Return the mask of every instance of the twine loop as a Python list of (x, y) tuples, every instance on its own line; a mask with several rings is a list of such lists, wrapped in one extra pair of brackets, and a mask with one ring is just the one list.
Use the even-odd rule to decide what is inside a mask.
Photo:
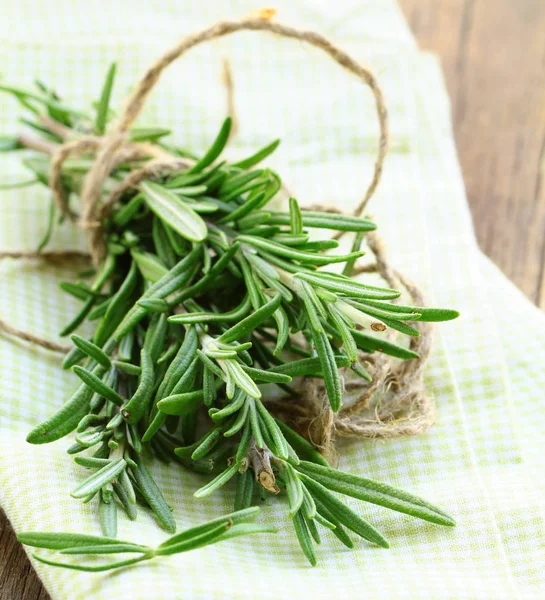
[[(256, 15), (233, 21), (221, 21), (212, 26), (188, 35), (159, 58), (145, 73), (126, 102), (123, 112), (104, 137), (86, 136), (65, 142), (54, 151), (51, 164), (50, 185), (57, 205), (63, 214), (75, 221), (76, 217), (69, 208), (61, 176), (63, 162), (71, 156), (95, 152), (95, 161), (84, 179), (81, 195), (82, 210), (78, 223), (86, 233), (93, 262), (97, 265), (104, 255), (105, 250), (102, 227), (95, 227), (96, 222), (102, 223), (116, 202), (126, 190), (138, 184), (143, 179), (190, 167), (192, 162), (187, 159), (180, 159), (150, 145), (143, 148), (130, 142), (128, 138), (129, 129), (141, 112), (150, 93), (167, 67), (195, 46), (242, 30), (255, 31), (268, 31), (279, 36), (302, 41), (322, 50), (342, 67), (355, 75), (369, 87), (374, 97), (380, 131), (378, 151), (372, 179), (355, 213), (361, 214), (375, 190), (380, 179), (388, 142), (387, 115), (383, 95), (373, 74), (328, 40), (316, 32), (297, 29), (271, 21), (274, 11), (266, 9)], [(104, 182), (116, 165), (127, 160), (127, 155), (144, 158), (147, 151), (152, 159), (140, 169), (128, 175), (106, 199), (101, 199)]]

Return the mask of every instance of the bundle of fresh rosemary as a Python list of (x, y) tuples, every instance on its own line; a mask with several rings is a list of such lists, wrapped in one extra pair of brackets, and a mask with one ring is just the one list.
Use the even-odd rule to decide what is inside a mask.
[[(362, 379), (370, 376), (358, 359), (359, 351), (385, 353), (407, 361), (418, 355), (384, 337), (387, 328), (408, 336), (419, 335), (411, 321), (445, 321), (458, 316), (453, 310), (406, 306), (391, 302), (401, 295), (397, 290), (372, 286), (350, 277), (366, 233), (377, 228), (370, 219), (302, 210), (293, 197), (286, 212), (268, 207), (283, 186), (279, 175), (270, 169), (256, 167), (278, 146), (278, 140), (245, 159), (231, 164), (219, 158), (230, 135), (231, 119), (227, 117), (209, 150), (200, 158), (163, 141), (169, 132), (162, 129), (131, 129), (130, 140), (142, 144), (140, 152), (115, 165), (105, 182), (105, 192), (119, 189), (119, 183), (142, 166), (147, 157), (169, 152), (183, 165), (127, 187), (115, 199), (103, 224), (105, 252), (90, 284), (66, 282), (61, 287), (83, 304), (61, 333), (75, 343), (62, 364), (79, 378), (79, 387), (58, 412), (32, 430), (26, 439), (33, 444), (47, 443), (76, 432), (68, 451), (79, 465), (94, 471), (71, 492), (73, 498), (96, 502), (105, 539), (67, 534), (24, 534), (19, 538), (27, 544), (75, 553), (139, 552), (139, 558), (106, 565), (106, 569), (268, 528), (238, 523), (256, 514), (250, 507), (265, 495), (285, 493), (296, 536), (311, 565), (316, 563), (314, 544), (320, 543), (318, 525), (330, 531), (350, 548), (353, 544), (346, 528), (374, 544), (389, 547), (383, 535), (339, 499), (337, 492), (441, 525), (454, 526), (454, 519), (424, 500), (384, 484), (333, 469), (305, 438), (274, 416), (274, 402), (267, 402), (262, 384), (273, 384), (297, 405), (300, 377), (322, 378), (333, 411), (338, 411), (344, 398), (340, 369), (349, 370)], [(175, 536), (156, 550), (115, 540), (119, 508), (135, 520), (138, 503), (150, 507), (165, 530), (175, 532), (175, 518), (144, 463), (148, 455), (213, 477), (194, 493), (197, 498), (208, 496), (234, 479), (236, 487), (235, 510), (242, 511)], [(46, 152), (23, 159), (35, 176), (31, 183), (51, 184), (51, 153), (70, 136), (102, 135), (111, 116), (109, 101), (115, 70), (112, 66), (93, 115), (63, 105), (55, 93), (40, 83), (37, 93), (3, 86), (35, 117), (24, 120), (41, 138), (2, 139), (3, 151), (29, 147)], [(94, 160), (86, 156), (62, 162), (61, 181), (64, 195), (74, 201)], [(333, 239), (310, 239), (312, 229), (354, 234), (353, 250), (344, 256), (328, 252), (340, 245)], [(95, 326), (90, 339), (72, 333), (86, 320)], [(52, 203), (48, 232), (39, 249), (47, 245), (57, 216)], [(341, 264), (342, 273), (328, 268)]]

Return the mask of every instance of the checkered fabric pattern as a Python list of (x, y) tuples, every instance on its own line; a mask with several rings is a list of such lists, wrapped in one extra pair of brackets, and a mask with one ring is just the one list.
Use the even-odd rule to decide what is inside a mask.
[[(279, 534), (243, 538), (109, 574), (83, 574), (33, 563), (54, 600), (91, 598), (174, 599), (402, 598), (447, 600), (532, 599), (545, 596), (545, 570), (543, 433), (545, 373), (545, 318), (482, 256), (476, 244), (452, 137), (448, 98), (436, 58), (419, 52), (394, 0), (346, 0), (328, 1), (277, 0), (280, 21), (321, 31), (372, 68), (384, 89), (391, 118), (392, 143), (381, 186), (370, 206), (395, 265), (424, 288), (429, 304), (460, 309), (460, 320), (439, 325), (425, 383), (438, 405), (437, 423), (419, 438), (343, 443), (341, 468), (381, 480), (426, 497), (455, 516), (459, 525), (453, 529), (440, 528), (378, 507), (349, 501), (390, 539), (391, 550), (378, 549), (358, 540), (352, 552), (325, 533), (316, 569), (306, 563), (280, 500), (267, 501), (260, 519), (282, 526)], [(371, 176), (378, 130), (370, 92), (313, 48), (255, 32), (238, 34), (193, 51), (166, 72), (139, 122), (172, 127), (177, 143), (196, 150), (205, 149), (225, 115), (225, 94), (220, 82), (221, 57), (229, 56), (234, 74), (240, 130), (227, 155), (237, 157), (279, 136), (284, 141), (271, 161), (302, 203), (333, 203), (347, 210), (356, 204)], [(114, 107), (151, 61), (182, 35), (224, 17), (239, 17), (259, 7), (252, 1), (149, 0), (85, 1), (3, 0), (0, 24), (0, 70), (4, 81), (28, 86), (36, 77), (52, 85), (74, 104), (84, 106), (97, 94), (109, 62), (119, 61)], [(61, 370), (57, 356), (0, 337), (0, 503), (17, 531), (47, 530), (99, 533), (95, 508), (70, 498), (69, 492), (85, 473), (65, 453), (69, 440), (38, 447), (25, 443), (26, 432), (60, 406), (74, 385), (73, 376)], [(76, 277), (71, 271), (29, 261), (0, 261), (0, 315), (14, 325), (52, 339), (78, 304), (59, 290), (57, 282)], [(198, 502), (191, 493), (204, 482), (198, 475), (154, 461), (149, 462), (181, 529), (231, 511), (234, 493), (230, 487)], [(46, 226), (48, 191), (32, 187), (0, 193), (0, 248), (34, 249)], [(119, 537), (152, 545), (166, 538), (150, 514), (141, 509), (137, 523), (120, 517)], [(0, 99), (0, 130), (7, 133), (18, 131), (18, 106), (4, 95)], [(28, 177), (16, 155), (1, 155), (0, 182), (12, 182)], [(82, 248), (81, 235), (69, 223), (57, 229), (51, 247)]]

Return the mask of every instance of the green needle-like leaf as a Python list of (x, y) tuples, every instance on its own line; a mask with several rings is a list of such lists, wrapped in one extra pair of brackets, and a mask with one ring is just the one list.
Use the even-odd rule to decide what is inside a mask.
[[(319, 357), (315, 357), (311, 358), (306, 358), (271, 367), (269, 370), (270, 372), (286, 374), (292, 377), (305, 376), (316, 376), (322, 374), (322, 363)], [(349, 367), (351, 363), (348, 357), (341, 355), (334, 355), (333, 357), (335, 365), (338, 368)]]
[[(11, 86), (0, 85), (0, 91), (4, 91), (10, 93), (20, 101), (25, 100), (30, 100), (35, 101), (47, 107), (63, 112), (65, 112), (75, 117), (86, 119), (88, 118), (86, 114), (65, 105), (54, 99), (49, 96), (41, 95), (37, 94)], [(29, 102), (25, 102), (24, 106), (27, 108), (32, 108), (32, 106)], [(36, 109), (33, 110), (39, 115), (40, 110)]]
[(255, 484), (254, 481), (253, 473), (249, 468), (247, 470), (239, 474), (238, 478), (236, 495), (234, 504), (235, 510), (238, 510), (250, 507), (252, 503)]
[(324, 255), (313, 253), (305, 252), (291, 248), (275, 242), (254, 236), (239, 235), (237, 238), (240, 242), (246, 243), (274, 254), (293, 260), (297, 260), (304, 264), (325, 265), (342, 262), (361, 256), (365, 253), (359, 252), (343, 256), (339, 255)]
[(146, 252), (140, 252), (132, 248), (131, 253), (132, 257), (136, 263), (143, 277), (148, 281), (154, 283), (160, 280), (168, 271), (168, 270), (157, 256)]
[(148, 205), (157, 216), (162, 219), (165, 224), (173, 229), (183, 237), (191, 241), (196, 242), (204, 240), (207, 235), (207, 228), (205, 223), (199, 215), (186, 203), (181, 200), (171, 191), (158, 184), (148, 181), (140, 183), (139, 187)]
[(257, 152), (251, 156), (243, 160), (233, 163), (233, 167), (237, 167), (243, 169), (248, 169), (257, 164), (263, 160), (268, 156), (273, 153), (280, 143), (279, 138)]
[(138, 387), (134, 394), (127, 404), (123, 406), (121, 413), (123, 417), (127, 422), (132, 424), (136, 423), (143, 417), (147, 410), (153, 393), (154, 375), (153, 359), (149, 351), (144, 347), (141, 352), (141, 368), (140, 379)]
[(171, 510), (167, 504), (161, 492), (143, 464), (139, 459), (136, 464), (131, 470), (138, 489), (157, 517), (162, 526), (169, 532), (174, 532), (176, 529), (176, 523)]
[(122, 227), (128, 224), (135, 216), (139, 210), (144, 201), (144, 198), (142, 194), (137, 194), (128, 202), (118, 210), (117, 210), (113, 216), (113, 220), (114, 224), (118, 227)]
[(259, 419), (255, 401), (253, 398), (248, 401), (249, 407), (249, 421), (248, 421), (256, 446), (261, 449), (265, 447), (265, 443)]
[(223, 419), (233, 414), (243, 407), (246, 401), (246, 394), (240, 390), (237, 390), (232, 400), (226, 406), (219, 410), (215, 408), (210, 411), (210, 415), (214, 422), (218, 422)]
[(459, 312), (454, 310), (448, 309), (418, 307), (414, 307), (388, 303), (379, 301), (373, 301), (366, 299), (365, 304), (390, 312), (393, 319), (398, 318), (395, 313), (406, 313), (415, 312), (420, 314), (419, 321), (439, 322), (443, 321), (447, 321), (455, 319), (459, 316)]
[(119, 543), (117, 544), (106, 545), (101, 544), (77, 547), (73, 548), (68, 548), (61, 550), (61, 554), (69, 555), (86, 554), (94, 554), (98, 555), (120, 553), (149, 553), (151, 548), (144, 546), (140, 546), (135, 544), (125, 543)]
[[(112, 327), (115, 327), (119, 321), (123, 322), (123, 316), (126, 305), (135, 289), (139, 279), (138, 271), (136, 263), (133, 263), (126, 276), (123, 282), (109, 304), (105, 314), (95, 331), (94, 340), (95, 344), (101, 347), (108, 338), (112, 331)], [(117, 339), (118, 340), (125, 336), (129, 331), (128, 327)]]
[(34, 554), (36, 559), (46, 564), (81, 571), (100, 572), (131, 565), (158, 556), (175, 554), (202, 547), (209, 544), (227, 540), (236, 537), (258, 533), (275, 533), (276, 528), (247, 522), (259, 513), (259, 508), (255, 507), (239, 511), (187, 530), (171, 537), (154, 550), (148, 547), (104, 537), (67, 533), (22, 533), (17, 537), (22, 543), (37, 547), (57, 550), (66, 555), (106, 555), (118, 553), (139, 553), (138, 557), (110, 563), (85, 565), (81, 563), (67, 563), (54, 560)]
[[(142, 298), (164, 298), (186, 284), (190, 276), (191, 269), (200, 257), (201, 251), (199, 246), (195, 246), (192, 250), (158, 281), (146, 290)], [(135, 305), (129, 310), (115, 330), (114, 337), (116, 340), (120, 340), (132, 330), (146, 315), (147, 311), (142, 307)], [(129, 274), (122, 287), (116, 295), (120, 295), (122, 290), (128, 295), (129, 277), (132, 284), (132, 273)], [(138, 274), (138, 270), (135, 263), (131, 266), (131, 270)], [(113, 302), (109, 309), (113, 310)], [(108, 316), (108, 312), (104, 319)]]
[[(34, 444), (48, 443), (57, 440), (66, 435), (75, 429), (83, 416), (87, 413), (93, 391), (83, 383), (65, 404), (55, 413), (45, 421), (33, 428), (26, 438), (27, 442)], [(93, 370), (93, 374), (97, 377), (101, 377), (105, 372), (105, 368), (98, 364)], [(104, 348), (106, 352), (112, 351), (115, 343), (112, 342)]]
[(169, 311), (170, 307), (169, 303), (165, 300), (160, 298), (148, 298), (137, 301), (137, 306), (144, 308), (147, 312), (156, 313), (164, 313)]
[(140, 375), (142, 370), (141, 367), (127, 362), (114, 360), (113, 365), (118, 369), (129, 375), (138, 376)]
[(365, 539), (385, 548), (389, 547), (387, 540), (369, 523), (363, 519), (337, 498), (325, 487), (310, 477), (303, 475), (302, 478), (304, 483), (312, 494), (321, 501), (338, 520), (345, 526)]
[(238, 321), (246, 316), (246, 314), (250, 311), (251, 305), (249, 296), (245, 296), (245, 297), (241, 304), (231, 311), (223, 313), (194, 312), (171, 316), (168, 320), (173, 323), (185, 324), (194, 323), (223, 322)]
[(100, 348), (95, 344), (75, 334), (71, 336), (71, 338), (75, 345), (83, 352), (105, 368), (109, 369), (111, 366), (111, 361), (109, 356)]
[(318, 497), (313, 497), (318, 511), (316, 518), (318, 522), (326, 521), (326, 525), (333, 533), (346, 547), (350, 548), (354, 547), (353, 541), (344, 529), (341, 523), (327, 507)]
[(221, 433), (221, 428), (217, 427), (210, 430), (203, 438), (192, 453), (190, 457), (194, 460), (198, 460), (205, 457), (217, 444), (220, 439)]
[(303, 487), (299, 478), (292, 466), (289, 463), (285, 465), (285, 473), (287, 477), (287, 489), (290, 508), (289, 515), (293, 519), (302, 506), (305, 498)]
[(176, 294), (170, 300), (171, 305), (175, 306), (187, 299), (197, 296), (211, 286), (217, 285), (217, 277), (228, 267), (238, 250), (238, 243), (235, 242), (214, 264), (210, 269), (207, 274), (202, 277), (199, 281)]
[(248, 335), (257, 327), (267, 320), (277, 310), (280, 305), (282, 298), (278, 293), (277, 295), (251, 315), (247, 317), (225, 332), (219, 337), (218, 341), (226, 343), (232, 342), (237, 340), (244, 336)]
[(158, 546), (159, 549), (178, 544), (187, 540), (193, 538), (214, 528), (218, 525), (233, 525), (243, 523), (247, 521), (255, 519), (259, 515), (260, 511), (259, 507), (253, 507), (238, 511), (220, 517), (208, 522), (183, 531), (173, 536)]
[(258, 178), (262, 175), (264, 171), (260, 169), (252, 171), (244, 171), (227, 177), (220, 185), (218, 191), (219, 196), (223, 198), (235, 190), (242, 189), (245, 185)]
[[(376, 224), (371, 221), (361, 218), (331, 213), (307, 211), (305, 210), (301, 213), (304, 227), (330, 229), (341, 231), (363, 232), (372, 231), (377, 228)], [(268, 225), (291, 225), (291, 217), (290, 213), (275, 212), (268, 220)]]
[(48, 559), (33, 552), (33, 557), (37, 560), (48, 565), (62, 567), (73, 570), (89, 572), (101, 572), (135, 564), (142, 561), (147, 560), (153, 556), (151, 549), (149, 554), (145, 554), (139, 557), (102, 565), (84, 565), (80, 563), (65, 563)]
[(48, 219), (46, 231), (45, 231), (43, 236), (36, 249), (36, 252), (39, 253), (45, 248), (51, 239), (53, 232), (55, 223), (56, 209), (55, 201), (51, 198), (50, 205), (48, 215)]
[(378, 351), (393, 356), (404, 359), (418, 358), (419, 355), (415, 352), (407, 348), (395, 344), (386, 340), (352, 329), (351, 334), (356, 343), (359, 348), (368, 352)]
[(373, 316), (379, 319), (390, 319), (404, 321), (409, 321), (407, 320), (415, 321), (420, 320), (422, 314), (412, 309), (405, 312), (398, 311), (394, 313), (394, 312), (386, 310), (369, 305), (364, 301), (359, 301), (351, 299), (346, 299), (348, 303), (369, 315)]
[[(103, 497), (104, 493), (99, 496), (99, 519), (102, 532), (105, 536), (114, 537), (117, 535), (117, 505), (111, 498), (107, 503)], [(95, 553), (100, 553), (100, 549), (94, 548)], [(66, 550), (62, 553), (70, 553), (70, 550)], [(88, 548), (88, 553), (91, 553)]]
[(173, 187), (168, 186), (171, 191), (176, 194), (183, 197), (188, 198), (201, 196), (206, 193), (207, 189), (207, 185), (197, 185), (195, 186), (188, 186), (172, 188)]
[(246, 200), (244, 204), (243, 204), (238, 208), (219, 220), (218, 219), (218, 223), (226, 223), (236, 221), (244, 217), (253, 211), (262, 201), (265, 196), (265, 192), (261, 192), (255, 196)]
[(327, 468), (329, 464), (325, 458), (305, 439), (293, 430), (281, 420), (276, 419), (276, 423), (282, 432), (286, 440), (293, 448), (301, 459), (326, 466)]
[(58, 285), (62, 290), (66, 292), (72, 296), (78, 299), (83, 301), (87, 300), (90, 296), (94, 296), (92, 290), (87, 286), (83, 284), (79, 283), (66, 282), (62, 282)]
[(301, 512), (299, 512), (293, 516), (293, 522), (296, 534), (300, 545), (306, 557), (312, 566), (316, 566), (317, 562), (313, 542), (308, 530), (306, 521)]
[(223, 150), (229, 139), (232, 123), (231, 117), (227, 117), (223, 123), (218, 135), (205, 155), (192, 167), (187, 172), (188, 175), (202, 171), (206, 167), (208, 166), (217, 159)]
[(108, 115), (111, 94), (116, 72), (116, 63), (112, 63), (109, 68), (103, 87), (101, 97), (97, 109), (95, 124), (95, 128), (98, 134), (104, 134)]
[[(238, 413), (236, 418), (231, 427), (224, 432), (224, 437), (230, 437), (234, 435), (240, 431), (248, 422), (247, 418), (249, 413), (250, 407), (251, 402), (245, 402), (242, 408)], [(240, 449), (242, 442), (239, 448)]]
[(90, 494), (97, 491), (107, 483), (112, 481), (126, 466), (126, 461), (122, 458), (121, 458), (108, 464), (86, 479), (71, 492), (71, 496), (75, 498), (84, 498)]
[(159, 548), (155, 551), (157, 555), (170, 555), (180, 553), (198, 548), (212, 543), (218, 539), (220, 535), (226, 532), (229, 526), (229, 523), (220, 523), (191, 537), (187, 537), (182, 541)]
[(251, 523), (240, 523), (242, 524), (237, 524), (230, 527), (222, 534), (218, 537), (214, 539), (214, 542), (220, 542), (238, 537), (260, 533), (277, 533), (278, 529), (273, 526), (263, 525)]
[(317, 273), (308, 273), (298, 272), (296, 277), (312, 284), (318, 286), (335, 293), (343, 294), (349, 297), (356, 298), (369, 298), (394, 299), (400, 296), (400, 292), (393, 290), (366, 285), (349, 279), (323, 272)]
[(211, 180), (225, 167), (225, 161), (223, 161), (206, 170), (189, 174), (187, 170), (175, 176), (164, 185), (169, 188), (178, 188), (182, 186), (190, 186), (198, 184), (205, 183), (209, 186)]
[(125, 400), (112, 388), (105, 383), (96, 375), (92, 372), (82, 367), (75, 365), (72, 370), (82, 381), (82, 382), (94, 392), (105, 398), (106, 398), (118, 406), (122, 406)]
[(331, 468), (303, 461), (296, 467), (301, 472), (311, 477), (329, 489), (368, 502), (386, 507), (434, 523), (447, 526), (454, 526), (455, 522), (451, 517), (436, 507), (428, 503), (424, 500), (388, 485), (361, 477), (341, 472)]
[[(255, 400), (255, 406), (272, 439), (275, 448), (276, 454), (281, 460), (288, 460), (289, 454), (288, 445), (281, 430), (272, 416), (260, 400)], [(288, 464), (287, 469), (291, 468)]]
[(337, 412), (341, 407), (343, 395), (341, 382), (334, 355), (329, 340), (324, 332), (311, 328), (312, 338), (320, 362), (322, 374), (328, 397), (333, 411)]
[(291, 233), (295, 235), (303, 232), (303, 217), (297, 201), (294, 197), (290, 197), (289, 201), (290, 227)]
[(40, 548), (56, 550), (63, 550), (69, 548), (87, 547), (90, 546), (105, 546), (132, 545), (131, 542), (125, 542), (117, 539), (76, 533), (33, 532), (24, 532), (17, 535), (18, 541), (23, 544)]
[[(354, 238), (353, 244), (351, 250), (352, 252), (356, 252), (360, 250), (363, 242), (364, 236), (364, 232), (357, 232)], [(349, 277), (352, 275), (353, 269), (355, 265), (356, 260), (349, 260), (346, 264), (343, 270), (342, 274)]]
[[(253, 380), (243, 369), (242, 365), (234, 360), (223, 361), (222, 368), (224, 368), (226, 373), (232, 380), (239, 388), (251, 397), (257, 399), (261, 397), (261, 392)], [(232, 397), (228, 389), (227, 393), (228, 397)]]
[(78, 464), (87, 468), (97, 468), (99, 469), (109, 464), (111, 464), (112, 460), (100, 458), (84, 456), (75, 456), (74, 461)]
[(194, 495), (197, 498), (202, 498), (207, 496), (211, 494), (216, 490), (221, 487), (235, 475), (238, 470), (240, 465), (236, 463), (229, 467), (221, 473), (214, 479), (210, 482), (195, 492)]
[(170, 130), (162, 128), (132, 128), (129, 132), (129, 136), (131, 141), (137, 142), (148, 141), (156, 141), (163, 137), (168, 136), (171, 132)]
[(255, 380), (264, 382), (273, 383), (289, 383), (293, 380), (291, 376), (280, 373), (276, 373), (269, 370), (265, 370), (249, 367), (245, 365), (242, 365), (242, 369)]
[(298, 282), (297, 288), (298, 294), (303, 300), (305, 308), (306, 315), (313, 330), (317, 332), (323, 332), (323, 326), (322, 328), (321, 318), (326, 318), (327, 316), (321, 302), (309, 285), (304, 282)]
[(204, 390), (201, 389), (190, 392), (170, 395), (159, 401), (157, 407), (163, 412), (170, 415), (186, 415), (194, 411), (202, 402), (204, 398)]
[(392, 319), (388, 319), (382, 318), (381, 320), (386, 326), (396, 330), (406, 335), (413, 337), (419, 337), (420, 333), (417, 329), (412, 327), (408, 325), (402, 321)]

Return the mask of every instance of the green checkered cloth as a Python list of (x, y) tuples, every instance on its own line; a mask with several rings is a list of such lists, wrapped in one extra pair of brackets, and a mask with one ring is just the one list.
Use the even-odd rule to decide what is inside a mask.
[[(351, 552), (326, 533), (316, 569), (305, 562), (281, 500), (272, 499), (263, 507), (261, 521), (281, 525), (279, 534), (242, 538), (106, 575), (79, 573), (33, 563), (53, 599), (278, 599), (282, 598), (533, 599), (545, 596), (543, 499), (545, 495), (543, 440), (545, 369), (545, 319), (477, 249), (452, 137), (448, 98), (436, 58), (419, 52), (396, 5), (390, 0), (350, 0), (324, 1), (286, 0), (275, 2), (280, 21), (321, 31), (379, 73), (391, 117), (392, 146), (382, 182), (370, 208), (396, 266), (424, 287), (429, 304), (459, 308), (461, 319), (440, 325), (426, 375), (426, 386), (438, 405), (436, 425), (417, 438), (343, 443), (341, 468), (390, 483), (429, 499), (455, 516), (457, 528), (441, 528), (371, 505), (348, 501), (387, 535), (392, 549), (382, 550), (359, 540)], [(313, 48), (251, 31), (196, 49), (170, 68), (153, 94), (140, 123), (172, 127), (177, 143), (196, 150), (207, 148), (225, 114), (225, 93), (220, 83), (221, 59), (229, 56), (234, 74), (240, 130), (227, 154), (236, 158), (279, 136), (284, 141), (271, 162), (302, 203), (333, 203), (347, 211), (356, 204), (370, 178), (376, 149), (377, 127), (370, 92)], [(255, 1), (101, 0), (86, 1), (4, 0), (0, 28), (0, 70), (5, 81), (26, 85), (37, 76), (83, 107), (96, 95), (110, 61), (120, 63), (114, 103), (119, 103), (149, 63), (182, 35), (224, 17), (239, 17), (257, 8)], [(25, 443), (26, 432), (58, 408), (74, 386), (73, 376), (60, 369), (58, 356), (1, 337), (0, 502), (16, 530), (100, 532), (95, 507), (70, 499), (69, 492), (86, 473), (66, 455), (67, 439), (42, 447)], [(29, 261), (1, 260), (0, 315), (13, 325), (53, 340), (78, 303), (59, 290), (57, 282), (76, 277), (72, 271)], [(234, 492), (230, 486), (202, 501), (191, 496), (204, 479), (179, 468), (150, 462), (181, 529), (231, 511)], [(46, 226), (49, 193), (35, 187), (0, 193), (0, 248), (34, 249)], [(152, 545), (166, 539), (149, 512), (142, 510), (136, 523), (120, 518), (119, 537)], [(18, 109), (12, 98), (0, 97), (0, 123), (2, 132), (18, 131)], [(81, 234), (67, 223), (56, 230), (52, 248), (82, 248)], [(0, 182), (12, 182), (28, 177), (16, 156), (2, 155)]]

